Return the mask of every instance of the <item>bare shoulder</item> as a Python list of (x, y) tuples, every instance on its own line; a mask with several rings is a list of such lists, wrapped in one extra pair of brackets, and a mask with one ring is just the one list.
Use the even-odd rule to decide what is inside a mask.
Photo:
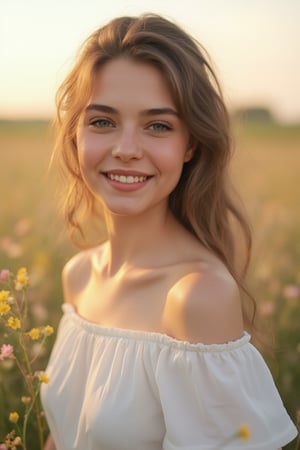
[(215, 343), (225, 343), (236, 339), (242, 336), (243, 332), (243, 322), (240, 295), (239, 289), (235, 281), (225, 267), (218, 265), (209, 265), (205, 267), (198, 266), (194, 270), (183, 276), (173, 285), (168, 294), (163, 319), (167, 332), (177, 339), (196, 343), (200, 342), (208, 344)]
[(78, 295), (84, 288), (87, 284), (91, 276), (93, 268), (93, 258), (95, 254), (95, 248), (91, 248), (93, 249), (84, 250), (80, 252), (75, 255), (67, 262), (63, 268), (62, 273), (62, 282), (65, 302), (74, 304)]

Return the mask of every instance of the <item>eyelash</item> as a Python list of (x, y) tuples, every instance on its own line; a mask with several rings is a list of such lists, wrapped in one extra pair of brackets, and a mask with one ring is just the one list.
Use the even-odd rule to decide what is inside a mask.
[[(109, 119), (103, 118), (96, 118), (98, 119), (93, 119), (89, 121), (89, 126), (96, 127), (94, 128), (103, 129), (112, 128), (116, 125)], [(145, 128), (147, 129), (154, 133), (158, 133), (158, 134), (170, 131), (173, 130), (171, 126), (163, 122), (154, 122), (149, 125)]]
[[(165, 123), (159, 122), (155, 122), (151, 124), (148, 127), (151, 131), (161, 133), (165, 132), (173, 130), (171, 129), (173, 128), (169, 125)], [(151, 129), (151, 127), (155, 127), (158, 126), (161, 128), (157, 129)]]
[[(98, 128), (112, 128), (114, 125), (112, 121), (108, 119), (104, 118), (99, 119), (99, 118), (95, 119), (94, 119), (89, 122), (89, 125)], [(105, 123), (104, 127), (103, 124), (103, 123)]]

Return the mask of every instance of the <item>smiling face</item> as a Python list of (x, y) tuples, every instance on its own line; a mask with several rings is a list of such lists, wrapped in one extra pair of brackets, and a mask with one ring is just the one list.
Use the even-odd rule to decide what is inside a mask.
[(136, 62), (129, 59), (119, 58), (108, 62), (100, 68), (96, 75), (91, 99), (80, 119), (77, 131), (78, 158), (83, 179), (91, 193), (102, 202), (105, 209), (115, 214), (126, 215), (139, 214), (153, 207), (167, 209), (168, 197), (178, 183), (184, 162), (191, 159), (193, 150), (188, 147), (189, 135), (187, 128), (178, 114), (168, 86), (161, 73), (157, 68), (147, 63)]

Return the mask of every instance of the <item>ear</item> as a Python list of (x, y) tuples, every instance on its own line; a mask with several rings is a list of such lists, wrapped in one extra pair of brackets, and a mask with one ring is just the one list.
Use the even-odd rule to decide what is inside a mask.
[(196, 147), (196, 145), (189, 145), (189, 147), (186, 151), (184, 158), (184, 162), (187, 162), (191, 160), (194, 154)]

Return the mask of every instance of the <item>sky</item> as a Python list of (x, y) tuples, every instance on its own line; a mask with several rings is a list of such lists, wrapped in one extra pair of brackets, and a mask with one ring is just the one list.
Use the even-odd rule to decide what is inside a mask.
[(0, 118), (51, 118), (54, 113), (54, 101), (55, 91), (72, 65), (78, 48), (84, 39), (97, 28), (116, 16), (127, 15), (135, 15), (146, 12), (152, 12), (164, 15), (175, 21), (198, 39), (206, 48), (214, 61), (214, 65), (224, 91), (229, 109), (248, 106), (265, 106), (270, 107), (278, 119), (286, 123), (300, 122), (300, 0), (106, 0), (0, 0)]

